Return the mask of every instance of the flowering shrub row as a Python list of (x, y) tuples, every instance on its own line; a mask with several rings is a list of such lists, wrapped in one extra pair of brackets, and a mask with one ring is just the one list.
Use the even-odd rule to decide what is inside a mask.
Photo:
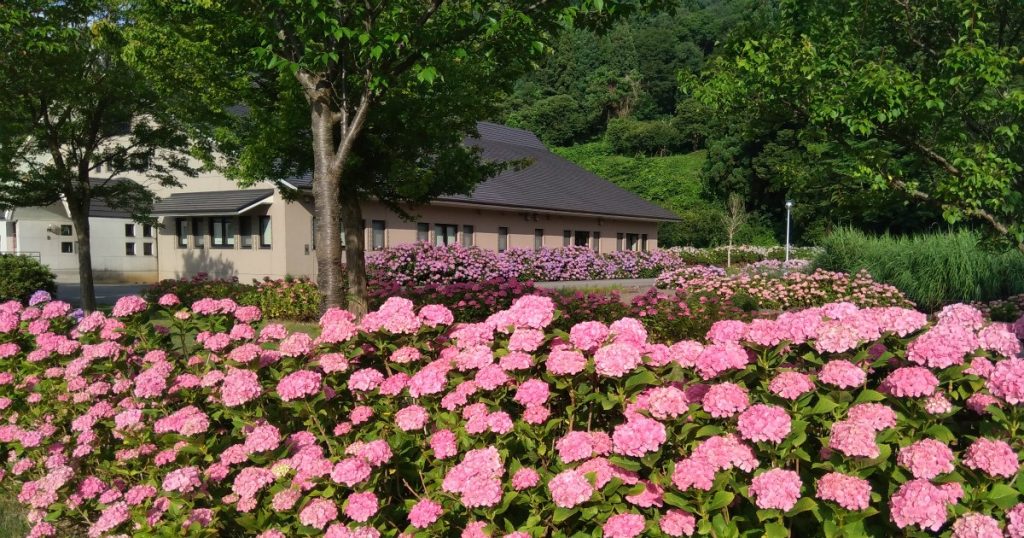
[(568, 247), (552, 249), (511, 249), (499, 253), (461, 245), (435, 246), (425, 243), (414, 243), (367, 253), (367, 269), (369, 274), (379, 280), (389, 280), (401, 284), (443, 284), (489, 280), (498, 278), (527, 281), (562, 281), (617, 278), (652, 278), (667, 270), (683, 267), (685, 263), (671, 251), (663, 250), (646, 252), (620, 251), (602, 254), (586, 247)]
[[(721, 246), (708, 248), (682, 247), (674, 247), (668, 250), (688, 264), (725, 266), (728, 258), (728, 247)], [(765, 247), (746, 245), (734, 245), (732, 249), (731, 259), (733, 264), (749, 264), (768, 261), (776, 261), (780, 262), (786, 259), (785, 246)], [(818, 247), (793, 247), (790, 251), (790, 259), (802, 259), (813, 260), (823, 251)]]
[(206, 273), (201, 272), (190, 278), (166, 279), (146, 288), (142, 295), (152, 302), (167, 294), (173, 294), (187, 305), (204, 298), (230, 299), (242, 305), (259, 307), (265, 316), (271, 319), (307, 321), (317, 319), (320, 314), (321, 297), (315, 283), (305, 278), (296, 278), (253, 280), (253, 284), (241, 284), (237, 278), (227, 279), (213, 279)]
[(392, 298), (358, 322), (342, 309), (325, 313), (317, 339), (272, 324), (260, 326), (261, 311), (226, 300), (201, 299), (187, 308), (169, 295), (158, 299), (175, 321), (168, 330), (146, 323), (152, 307), (136, 296), (119, 300), (110, 317), (95, 312), (76, 322), (66, 303), (0, 305), (0, 414), (0, 450), (7, 452), (4, 480), (29, 509), (33, 537), (57, 535), (54, 523), (77, 526), (87, 536), (326, 536), (334, 538), (392, 536), (532, 537), (595, 536), (853, 536), (948, 531), (955, 537), (1024, 536), (1024, 510), (1019, 491), (1024, 366), (1019, 343), (1004, 324), (988, 324), (978, 310), (958, 304), (942, 311), (933, 325), (915, 310), (832, 304), (763, 320), (718, 322), (700, 342), (652, 343), (640, 322), (626, 317), (613, 323), (583, 322), (565, 332), (549, 329), (560, 315), (550, 298), (526, 295), (482, 323), (454, 326), (451, 310)]
[(692, 266), (668, 272), (658, 277), (655, 287), (663, 289), (675, 289), (679, 295), (711, 294), (759, 309), (784, 310), (817, 306), (836, 301), (846, 301), (862, 307), (883, 306), (912, 306), (897, 288), (874, 281), (867, 272), (862, 271), (854, 275), (818, 270), (808, 274), (797, 272), (776, 273), (765, 271), (747, 271), (730, 277), (722, 268), (707, 266)]

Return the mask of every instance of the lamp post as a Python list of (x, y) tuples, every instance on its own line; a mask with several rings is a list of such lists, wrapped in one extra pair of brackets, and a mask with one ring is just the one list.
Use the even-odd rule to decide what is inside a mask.
[(790, 259), (790, 234), (791, 214), (791, 210), (794, 204), (793, 200), (788, 200), (785, 202), (786, 212), (786, 235), (785, 258), (785, 262), (788, 263)]

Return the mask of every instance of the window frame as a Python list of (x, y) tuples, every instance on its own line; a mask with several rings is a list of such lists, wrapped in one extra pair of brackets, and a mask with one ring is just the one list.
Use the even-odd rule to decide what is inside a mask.
[(206, 220), (201, 217), (192, 217), (192, 243), (194, 249), (206, 249), (206, 240), (204, 226), (201, 224)]
[(573, 237), (572, 230), (568, 229), (563, 229), (563, 236), (562, 247), (568, 247), (572, 245)]
[[(248, 215), (238, 216), (238, 232), (239, 238), (238, 245), (240, 249), (252, 250), (254, 246), (253, 235), (252, 217)], [(315, 247), (315, 229), (314, 231), (314, 249)]]
[(461, 246), (468, 248), (475, 246), (475, 229), (473, 225), (462, 225), (462, 229)]
[[(434, 223), (434, 246), (455, 246), (458, 242), (458, 225), (441, 223)], [(451, 242), (447, 241), (451, 237)]]
[(535, 228), (534, 233), (534, 250), (537, 251), (544, 249), (544, 228)]
[[(60, 243), (61, 253), (64, 254), (74, 254), (74, 242), (68, 241), (64, 241)], [(68, 246), (67, 250), (65, 250), (65, 246)]]
[(370, 239), (370, 246), (372, 251), (383, 250), (387, 246), (387, 226), (385, 220), (374, 220), (371, 220)]
[(124, 225), (125, 233), (125, 237), (133, 238), (136, 237), (135, 227), (136, 227), (135, 223), (127, 223)]
[(273, 248), (273, 227), (271, 215), (259, 215), (257, 222), (257, 233), (259, 237), (258, 243), (260, 249), (267, 250)]
[[(590, 248), (590, 243), (591, 235), (589, 231), (585, 230), (574, 230), (572, 238), (572, 246), (585, 247)], [(580, 241), (581, 237), (585, 237), (582, 243)]]
[(154, 234), (154, 226), (150, 224), (143, 224), (142, 236), (145, 238), (153, 238)]
[(154, 256), (154, 242), (144, 242), (143, 245), (143, 256)]
[(125, 256), (136, 256), (136, 247), (135, 249), (136, 242), (125, 242)]
[[(234, 249), (237, 243), (236, 238), (235, 222), (233, 217), (225, 217), (211, 217), (207, 218), (210, 237), (210, 246), (214, 249)], [(220, 227), (220, 234), (216, 233), (216, 228), (219, 223)], [(218, 245), (218, 238), (222, 242)]]
[(625, 234), (619, 231), (616, 235), (616, 251), (623, 251), (625, 243)]
[(641, 234), (640, 245), (640, 249), (643, 253), (648, 251), (648, 234), (644, 233), (645, 234)]
[(60, 226), (59, 235), (62, 237), (71, 237), (73, 234), (73, 225), (69, 224), (61, 224)]
[(430, 224), (426, 222), (417, 222), (416, 225), (416, 242), (430, 243)]
[(190, 231), (189, 229), (190, 219), (186, 217), (175, 217), (175, 226), (176, 248), (181, 249), (187, 249), (189, 246), (189, 239)]
[(593, 250), (597, 253), (601, 252), (600, 244), (601, 236), (601, 231), (592, 231), (591, 234), (591, 246)]
[(498, 226), (497, 243), (497, 252), (504, 252), (508, 250), (509, 227), (505, 226)]

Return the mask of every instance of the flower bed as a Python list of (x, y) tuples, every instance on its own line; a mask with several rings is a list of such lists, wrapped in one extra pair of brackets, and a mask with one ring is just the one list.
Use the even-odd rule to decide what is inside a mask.
[[(677, 247), (667, 249), (687, 264), (725, 266), (728, 258), (728, 247), (720, 246), (711, 248)], [(786, 259), (785, 246), (764, 247), (748, 245), (735, 245), (732, 249), (731, 259), (734, 264), (749, 264), (768, 261), (782, 261)], [(791, 247), (790, 252), (790, 258), (813, 260), (821, 253), (822, 249), (815, 247)]]
[(866, 271), (862, 271), (854, 275), (818, 270), (811, 273), (791, 272), (782, 274), (758, 271), (751, 271), (729, 276), (721, 268), (706, 266), (692, 266), (665, 273), (657, 278), (656, 288), (673, 289), (684, 294), (712, 294), (728, 300), (750, 303), (752, 309), (785, 310), (815, 306), (836, 301), (847, 301), (862, 307), (883, 306), (913, 306), (896, 287), (875, 282)]
[(1024, 536), (1024, 510), (1018, 486), (1024, 373), (1019, 341), (1001, 324), (987, 324), (979, 311), (962, 305), (946, 308), (932, 325), (915, 310), (834, 305), (781, 315), (776, 319), (715, 323), (704, 342), (651, 343), (639, 321), (576, 324), (567, 334), (549, 328), (559, 315), (549, 297), (525, 296), (483, 323), (451, 327), (452, 311), (393, 298), (357, 324), (347, 312), (332, 309), (321, 320), (323, 332), (316, 340), (274, 324), (259, 327), (259, 309), (205, 298), (184, 309), (170, 296), (159, 299), (175, 321), (167, 331), (147, 324), (148, 305), (137, 296), (121, 299), (108, 317), (96, 312), (76, 323), (67, 304), (53, 302), (26, 309), (15, 302), (0, 306), (0, 354), (6, 362), (0, 386), (0, 445), (7, 453), (4, 482), (15, 487), (35, 526), (31, 536), (55, 536), (54, 523), (72, 527), (61, 534), (156, 536), (179, 535), (282, 537), (321, 534), (330, 537), (419, 536), (688, 536), (692, 534), (794, 536), (888, 536), (910, 531), (951, 531), (954, 536)]
[(446, 284), (501, 279), (528, 281), (561, 281), (624, 278), (652, 278), (667, 270), (681, 267), (686, 264), (673, 251), (663, 250), (645, 252), (623, 251), (602, 254), (586, 247), (568, 247), (552, 249), (510, 249), (501, 253), (459, 246), (435, 246), (425, 243), (413, 243), (367, 253), (367, 271), (373, 279), (394, 281), (399, 284)]

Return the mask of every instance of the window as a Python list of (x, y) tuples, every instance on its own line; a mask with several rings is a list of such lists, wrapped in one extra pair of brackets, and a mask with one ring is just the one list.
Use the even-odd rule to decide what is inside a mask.
[(508, 227), (498, 227), (498, 245), (497, 247), (499, 252), (503, 252), (507, 250), (508, 246), (508, 236), (509, 232)]
[(622, 233), (617, 233), (616, 236), (616, 249), (617, 251), (621, 251), (623, 250), (624, 242), (624, 234)]
[(73, 231), (72, 225), (71, 225), (63, 224), (65, 225), (60, 225), (60, 235), (63, 236), (71, 236)]
[(371, 246), (372, 250), (382, 250), (385, 246), (385, 240), (386, 222), (382, 220), (372, 220)]
[(648, 235), (646, 234), (642, 234), (641, 237), (641, 244), (640, 246), (641, 250), (646, 252), (648, 249)]
[(434, 224), (435, 236), (435, 246), (454, 245), (457, 239), (457, 226), (452, 224)]
[(235, 235), (234, 222), (233, 218), (227, 217), (214, 217), (209, 219), (209, 224), (212, 248), (233, 248), (235, 245)]
[[(241, 216), (239, 219), (240, 248), (245, 249), (250, 249), (253, 247), (252, 228), (252, 218), (249, 216)], [(313, 241), (315, 242), (315, 227), (314, 229)]]
[(419, 242), (429, 242), (429, 223), (417, 223), (417, 236), (416, 240)]
[(201, 249), (205, 248), (205, 236), (203, 231), (202, 222), (203, 219), (197, 218), (193, 218), (192, 222), (193, 242), (193, 247), (197, 249)]
[(581, 246), (585, 247), (589, 246), (590, 234), (588, 231), (576, 231), (574, 237), (573, 245), (577, 246)]
[(153, 256), (153, 247), (154, 243), (148, 242), (143, 244), (143, 254), (146, 256)]
[(175, 229), (177, 244), (177, 248), (188, 248), (188, 240), (189, 230), (188, 226), (189, 222), (187, 218), (175, 218)]
[(570, 230), (564, 230), (563, 233), (563, 247), (567, 247), (570, 246), (572, 239), (572, 231)]
[(133, 242), (127, 242), (125, 245), (125, 252), (127, 256), (135, 256), (136, 252), (135, 247), (135, 243)]
[(153, 236), (153, 226), (149, 224), (143, 224), (143, 237), (148, 238), (152, 238)]
[(61, 245), (61, 252), (64, 253), (74, 253), (73, 243), (71, 242), (62, 242)]
[(638, 250), (639, 235), (634, 233), (626, 233), (626, 250), (633, 251)]
[(593, 243), (592, 241), (592, 246), (595, 252), (600, 252), (600, 243), (601, 235), (600, 231), (596, 231), (592, 233)]
[(272, 227), (271, 216), (264, 215), (259, 217), (258, 227), (259, 225), (259, 246), (263, 249), (268, 249), (272, 247)]
[(544, 229), (535, 229), (534, 236), (534, 250), (541, 250), (544, 245)]
[(474, 246), (474, 226), (470, 225), (463, 225), (462, 245), (465, 247), (470, 247)]
[(133, 223), (128, 223), (124, 225), (125, 227), (125, 237), (135, 237), (135, 224)]

